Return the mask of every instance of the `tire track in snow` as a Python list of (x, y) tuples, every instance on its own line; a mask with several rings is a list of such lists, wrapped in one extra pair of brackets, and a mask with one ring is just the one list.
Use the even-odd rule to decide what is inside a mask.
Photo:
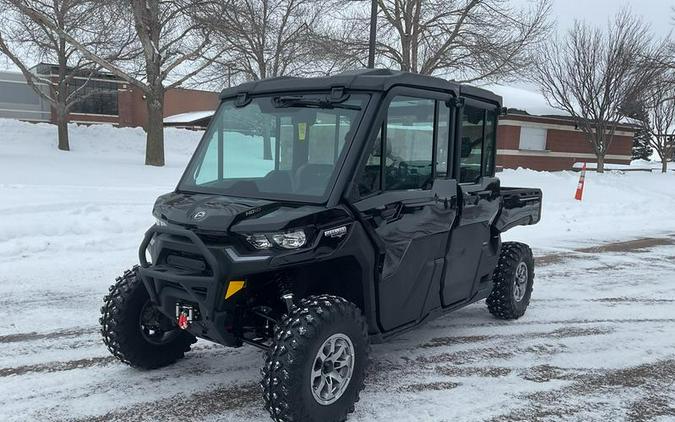
[(89, 368), (105, 364), (109, 364), (116, 361), (115, 356), (106, 356), (104, 357), (97, 357), (59, 362), (53, 362), (15, 367), (5, 368), (0, 368), (0, 378), (17, 375), (21, 375), (38, 372), (50, 372), (65, 371), (74, 369)]
[(70, 337), (77, 337), (83, 335), (87, 335), (99, 332), (99, 327), (91, 326), (93, 327), (87, 327), (77, 328), (40, 333), (36, 332), (20, 333), (0, 336), (0, 343), (6, 343), (27, 342), (48, 339), (58, 339)]
[(597, 395), (616, 389), (637, 390), (640, 399), (626, 402), (628, 421), (648, 421), (660, 416), (675, 416), (675, 407), (668, 396), (675, 381), (675, 359), (668, 359), (620, 369), (589, 371), (575, 374), (563, 368), (549, 368), (550, 377), (541, 381), (546, 382), (551, 379), (572, 380), (572, 384), (561, 388), (528, 394), (521, 398), (526, 400), (527, 405), (494, 418), (492, 422), (513, 422), (527, 420), (534, 421), (570, 418), (575, 417), (580, 420), (588, 420), (590, 414), (597, 414), (598, 408), (614, 405), (597, 399)]

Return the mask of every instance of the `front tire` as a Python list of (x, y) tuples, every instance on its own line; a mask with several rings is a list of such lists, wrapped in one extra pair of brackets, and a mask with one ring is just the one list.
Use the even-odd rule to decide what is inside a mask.
[(354, 405), (359, 399), (359, 393), (363, 388), (368, 361), (369, 345), (366, 323), (358, 307), (344, 299), (336, 296), (322, 295), (302, 299), (297, 307), (281, 321), (275, 330), (274, 343), (268, 353), (262, 372), (263, 378), (261, 383), (265, 405), (273, 420), (280, 422), (300, 421), (307, 422), (343, 422), (354, 409)]
[(501, 248), (498, 264), (493, 276), (493, 288), (486, 301), (489, 312), (497, 318), (506, 320), (517, 319), (524, 315), (529, 304), (533, 287), (534, 275), (534, 261), (531, 249), (526, 244), (515, 242), (504, 242)]
[(105, 296), (100, 319), (102, 340), (113, 355), (126, 364), (141, 369), (153, 369), (169, 365), (184, 357), (184, 353), (190, 350), (190, 345), (196, 342), (196, 338), (187, 332), (177, 328), (174, 321), (162, 314), (152, 305), (147, 291), (138, 274), (138, 267), (136, 266), (130, 270), (125, 271), (122, 277), (118, 277), (115, 284), (111, 285), (109, 294)]

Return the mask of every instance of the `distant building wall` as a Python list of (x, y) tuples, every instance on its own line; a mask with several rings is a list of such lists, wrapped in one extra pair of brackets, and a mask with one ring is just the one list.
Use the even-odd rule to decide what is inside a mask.
[[(69, 121), (79, 123), (108, 123), (120, 126), (135, 127), (145, 127), (147, 120), (147, 114), (144, 94), (140, 89), (109, 74), (100, 74), (93, 77), (76, 77), (74, 85), (87, 83), (82, 92), (89, 90), (105, 90), (104, 93), (89, 96), (83, 101), (75, 105), (69, 115)], [(55, 115), (48, 103), (32, 90), (20, 72), (0, 72), (0, 118), (12, 118), (29, 121), (55, 122)], [(164, 117), (187, 112), (215, 110), (219, 102), (219, 94), (215, 92), (177, 88), (168, 90), (165, 95)], [(55, 78), (54, 66), (46, 64), (39, 64), (33, 69), (42, 76)], [(50, 86), (43, 84), (40, 89), (49, 90)]]
[[(0, 118), (11, 118), (32, 121), (50, 121), (51, 117), (49, 104), (38, 95), (26, 81), (22, 74), (15, 72), (0, 72)], [(45, 84), (39, 85), (41, 89), (48, 90), (49, 88)]]
[[(583, 133), (575, 127), (574, 122), (568, 119), (523, 115), (507, 115), (500, 118), (497, 140), (497, 165), (506, 168), (516, 168), (520, 167), (547, 171), (570, 170), (575, 162), (597, 162), (591, 143), (586, 140)], [(618, 129), (608, 150), (605, 162), (617, 164), (629, 164), (632, 157), (631, 153), (634, 133), (634, 129), (628, 126), (622, 126)]]

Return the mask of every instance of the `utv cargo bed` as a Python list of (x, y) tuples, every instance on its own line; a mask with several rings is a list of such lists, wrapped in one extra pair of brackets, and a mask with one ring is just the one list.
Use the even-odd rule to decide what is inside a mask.
[(501, 187), (502, 208), (495, 223), (495, 227), (500, 233), (519, 225), (531, 225), (535, 224), (540, 220), (542, 201), (542, 193), (541, 189), (533, 188), (505, 187)]

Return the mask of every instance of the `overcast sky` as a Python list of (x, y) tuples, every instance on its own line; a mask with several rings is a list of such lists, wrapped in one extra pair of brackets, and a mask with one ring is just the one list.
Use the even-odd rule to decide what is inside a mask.
[[(642, 16), (647, 22), (651, 23), (653, 31), (657, 34), (665, 36), (675, 28), (675, 14), (672, 9), (675, 5), (675, 0), (552, 0), (553, 8), (552, 18), (557, 21), (559, 29), (567, 29), (572, 25), (575, 19), (585, 20), (591, 23), (604, 26), (609, 19), (623, 8), (628, 7), (636, 14)], [(529, 0), (518, 0), (524, 2)]]
[[(556, 21), (558, 31), (563, 31), (570, 27), (576, 19), (589, 21), (591, 23), (604, 26), (610, 18), (623, 8), (627, 6), (636, 14), (640, 15), (651, 24), (654, 33), (665, 37), (672, 31), (675, 36), (675, 13), (673, 9), (675, 5), (675, 0), (552, 0), (553, 8), (551, 18)], [(15, 70), (13, 65), (7, 62), (5, 58), (0, 55), (0, 69), (10, 69)], [(512, 0), (519, 3), (526, 4), (535, 0)]]

